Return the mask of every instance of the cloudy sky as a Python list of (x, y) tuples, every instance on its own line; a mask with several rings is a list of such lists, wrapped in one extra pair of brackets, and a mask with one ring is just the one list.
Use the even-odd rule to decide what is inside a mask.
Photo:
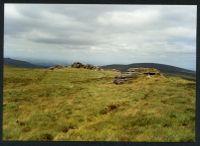
[(76, 61), (98, 65), (115, 64), (146, 63), (160, 63), (195, 70), (196, 62), (196, 6), (178, 6), (156, 5), (72, 5), (68, 4), (64, 5), (25, 4), (5, 4), (5, 14), (4, 57), (27, 60), (44, 60), (42, 61), (69, 63)]

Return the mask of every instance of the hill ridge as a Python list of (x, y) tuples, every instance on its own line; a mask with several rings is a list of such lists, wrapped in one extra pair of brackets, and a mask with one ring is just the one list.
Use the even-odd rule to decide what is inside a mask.
[(4, 65), (6, 65), (14, 67), (29, 68), (45, 68), (42, 66), (38, 65), (25, 61), (14, 59), (8, 58), (4, 58)]
[(121, 64), (114, 64), (103, 66), (101, 66), (102, 68), (107, 69), (116, 69), (123, 72), (128, 70), (130, 68), (136, 68), (140, 67), (149, 68), (155, 68), (159, 70), (163, 73), (170, 75), (171, 74), (176, 75), (180, 75), (186, 77), (186, 76), (189, 77), (193, 77), (191, 78), (196, 79), (196, 72), (191, 70), (178, 67), (170, 65), (155, 63), (132, 63), (134, 64), (129, 64), (125, 65)]

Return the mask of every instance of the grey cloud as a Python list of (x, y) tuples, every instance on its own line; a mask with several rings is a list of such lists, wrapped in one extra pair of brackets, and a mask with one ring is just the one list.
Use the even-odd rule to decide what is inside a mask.
[[(39, 53), (32, 51), (32, 55), (26, 50), (26, 46), (29, 46), (29, 50), (33, 50), (42, 49), (43, 52), (47, 52), (46, 55), (42, 57), (47, 59), (54, 56), (54, 58), (64, 59), (67, 53), (69, 61), (81, 58), (91, 62), (102, 63), (106, 64), (113, 63), (132, 63), (140, 61), (148, 61), (152, 62), (160, 60), (160, 62), (170, 63), (161, 56), (171, 56), (177, 53), (177, 61), (174, 61), (170, 64), (176, 66), (179, 59), (177, 52), (185, 56), (185, 60), (195, 55), (196, 27), (196, 6), (158, 6), (124, 5), (45, 5), (41, 4), (37, 5), (19, 4), (5, 4), (5, 55), (9, 56), (13, 51), (14, 53), (22, 56), (26, 54), (27, 59)], [(182, 63), (182, 67), (187, 66), (190, 64), (194, 66), (194, 62), (187, 62), (187, 65)], [(25, 53), (18, 52), (19, 48), (23, 48)]]
[(84, 46), (95, 45), (96, 43), (94, 41), (81, 39), (65, 38), (30, 38), (30, 40), (35, 42), (49, 44), (57, 44), (55, 45), (60, 44), (64, 44), (77, 46), (78, 45), (86, 45)]

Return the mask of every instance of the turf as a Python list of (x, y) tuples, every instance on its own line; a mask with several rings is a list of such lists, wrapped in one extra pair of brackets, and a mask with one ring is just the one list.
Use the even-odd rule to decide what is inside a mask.
[(159, 141), (166, 142), (190, 142), (195, 140), (195, 100), (196, 82), (179, 77), (167, 76), (157, 76), (149, 78), (145, 77), (141, 77), (121, 85), (116, 85), (112, 82), (114, 77), (120, 73), (109, 70), (99, 71), (84, 69), (79, 69), (69, 68), (53, 70), (43, 69), (34, 69), (16, 68), (4, 66), (3, 115), (3, 140), (35, 140), (44, 141), (48, 140), (61, 141), (121, 141), (157, 142)]

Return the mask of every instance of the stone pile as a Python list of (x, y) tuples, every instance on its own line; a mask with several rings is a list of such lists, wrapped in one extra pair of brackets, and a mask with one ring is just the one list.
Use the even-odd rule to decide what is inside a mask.
[(82, 68), (89, 69), (94, 70), (92, 69), (97, 70), (103, 70), (99, 68), (99, 67), (88, 64), (83, 64), (79, 62), (75, 62), (69, 66), (56, 65), (56, 66), (51, 67), (47, 68), (50, 70), (61, 69), (68, 67), (75, 68)]
[(128, 72), (122, 72), (120, 76), (115, 77), (113, 83), (118, 84), (116, 85), (121, 84), (122, 84), (130, 80), (132, 80), (138, 78), (140, 76), (144, 76), (151, 77), (157, 75), (161, 75), (160, 71), (154, 68), (130, 68), (126, 71)]
[(88, 64), (83, 64), (79, 62), (76, 62), (72, 64), (71, 67), (74, 68), (79, 68), (92, 69), (100, 70), (100, 68), (99, 67)]

